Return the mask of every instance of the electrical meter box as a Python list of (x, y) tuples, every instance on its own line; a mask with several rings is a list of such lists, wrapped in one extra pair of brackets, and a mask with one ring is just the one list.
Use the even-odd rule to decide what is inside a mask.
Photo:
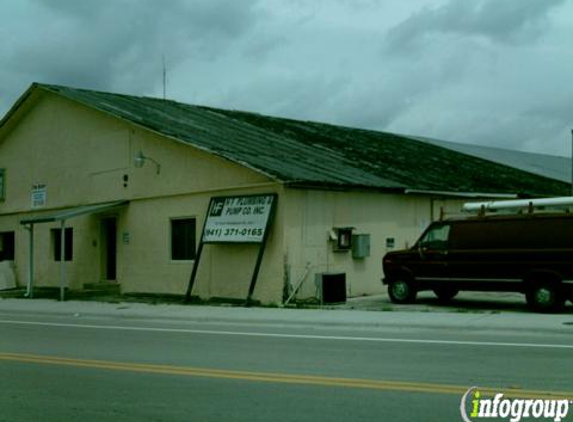
[(356, 259), (362, 259), (370, 256), (370, 234), (352, 234), (352, 257)]
[(346, 252), (352, 249), (352, 238), (353, 240), (352, 231), (355, 229), (352, 227), (336, 227), (333, 229), (334, 237), (330, 239), (334, 241), (333, 246), (333, 252)]

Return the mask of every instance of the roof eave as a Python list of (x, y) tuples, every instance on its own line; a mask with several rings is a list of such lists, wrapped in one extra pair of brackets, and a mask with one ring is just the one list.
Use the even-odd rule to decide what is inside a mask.
[(516, 199), (521, 195), (514, 193), (497, 193), (475, 192), (440, 191), (429, 190), (415, 189), (405, 189), (404, 194), (413, 194), (435, 196), (442, 197), (465, 198), (488, 198), (511, 199)]
[(404, 193), (406, 189), (402, 187), (380, 186), (364, 184), (345, 183), (343, 182), (339, 183), (330, 181), (316, 181), (294, 180), (283, 182), (284, 187), (295, 189), (314, 189), (318, 190), (322, 189), (346, 191), (349, 190), (375, 191), (381, 193)]

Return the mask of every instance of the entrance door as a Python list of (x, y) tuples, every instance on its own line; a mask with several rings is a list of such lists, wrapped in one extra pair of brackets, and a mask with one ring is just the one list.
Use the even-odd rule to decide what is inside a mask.
[(101, 254), (101, 267), (102, 278), (107, 281), (116, 281), (117, 277), (117, 222), (115, 217), (111, 218), (106, 218), (101, 220), (101, 243), (102, 247)]

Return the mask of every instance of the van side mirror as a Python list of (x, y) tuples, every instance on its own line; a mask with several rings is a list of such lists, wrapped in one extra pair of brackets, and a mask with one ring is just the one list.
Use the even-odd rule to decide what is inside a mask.
[(419, 254), (422, 259), (424, 258), (424, 253), (425, 249), (427, 249), (423, 242), (418, 242), (417, 245), (417, 249)]

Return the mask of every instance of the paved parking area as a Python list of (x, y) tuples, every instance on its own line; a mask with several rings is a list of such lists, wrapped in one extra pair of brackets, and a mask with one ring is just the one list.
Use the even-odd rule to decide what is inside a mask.
[[(404, 305), (393, 304), (387, 294), (361, 297), (349, 298), (345, 304), (339, 304), (331, 306), (337, 309), (378, 311), (439, 312), (472, 313), (529, 312), (524, 295), (519, 293), (497, 292), (460, 292), (449, 304), (440, 303), (432, 292), (419, 292), (416, 303)], [(568, 301), (564, 313), (573, 314), (573, 305)]]
[[(303, 302), (298, 304), (293, 303), (286, 308), (298, 308), (336, 310), (351, 310), (385, 312), (410, 312), (473, 313), (491, 314), (500, 313), (530, 313), (523, 294), (504, 292), (461, 292), (449, 303), (441, 303), (431, 291), (419, 292), (416, 303), (405, 305), (393, 304), (386, 293), (376, 295), (348, 298), (346, 303), (318, 305), (314, 303)], [(87, 302), (114, 303), (182, 304), (183, 297), (174, 295), (166, 297), (160, 295), (147, 297), (112, 295), (76, 295), (67, 294), (67, 300)], [(34, 297), (38, 299), (59, 299), (59, 292), (56, 288), (53, 292), (37, 291)], [(0, 299), (23, 298), (23, 290), (0, 292)], [(242, 301), (236, 303), (210, 302), (195, 304), (222, 307), (242, 307)], [(568, 302), (563, 313), (573, 315), (573, 306), (572, 302)]]

